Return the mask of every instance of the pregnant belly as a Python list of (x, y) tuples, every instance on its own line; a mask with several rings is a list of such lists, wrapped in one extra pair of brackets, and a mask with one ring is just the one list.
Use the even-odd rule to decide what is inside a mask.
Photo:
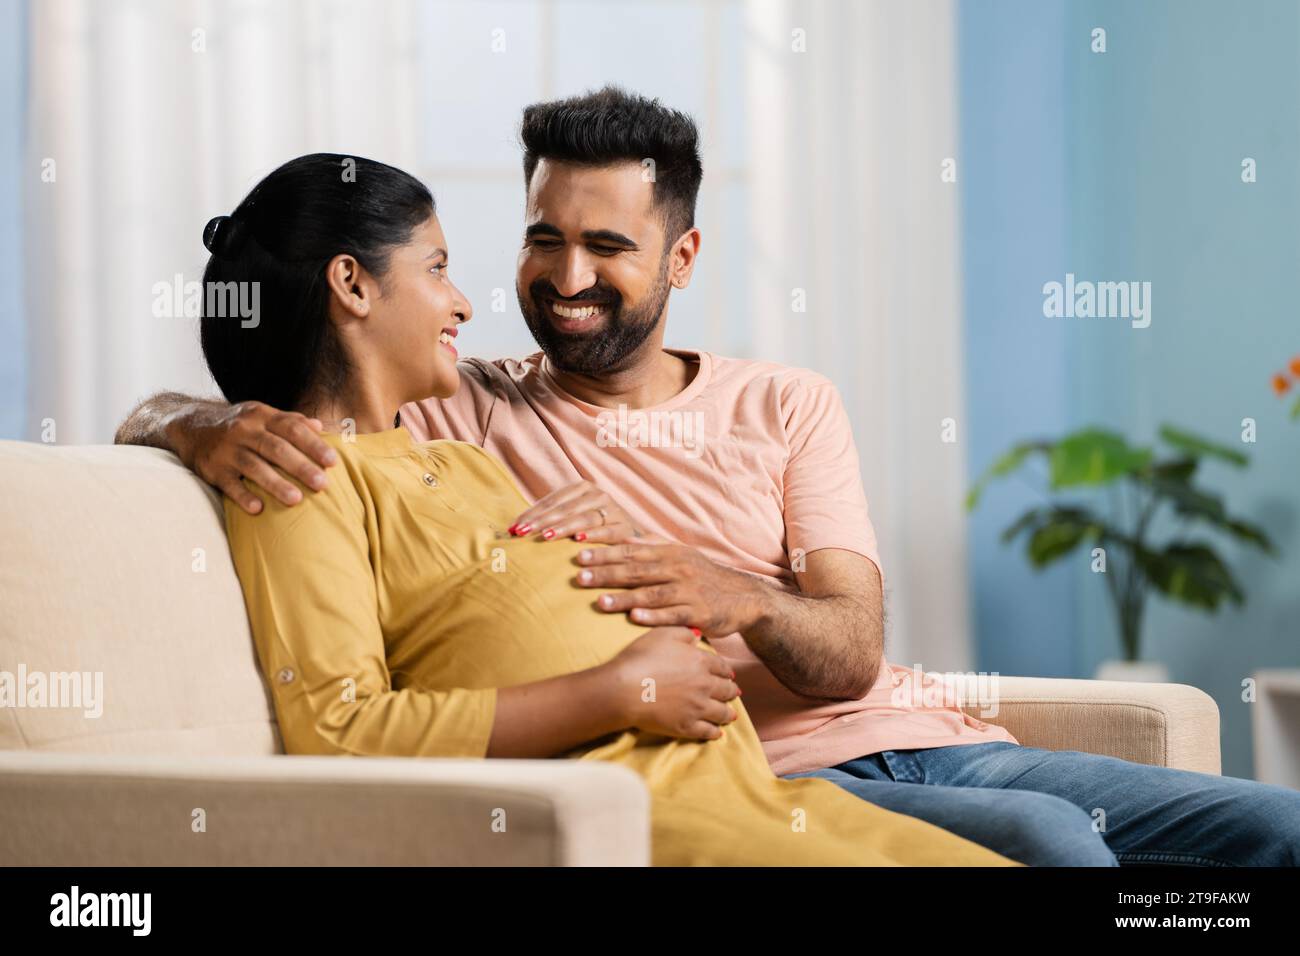
[(495, 539), (480, 549), (476, 561), (436, 584), (420, 624), (398, 647), (390, 646), (389, 662), (396, 684), (399, 672), (426, 686), (501, 687), (573, 673), (606, 663), (648, 629), (630, 622), (624, 614), (609, 614), (596, 609), (595, 600), (603, 591), (578, 587), (574, 581), (577, 571), (576, 554), (587, 545), (571, 541), (544, 541), (533, 539)]

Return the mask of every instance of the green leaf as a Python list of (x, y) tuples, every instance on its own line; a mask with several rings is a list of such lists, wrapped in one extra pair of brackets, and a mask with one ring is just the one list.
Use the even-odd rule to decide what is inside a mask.
[(1163, 479), (1175, 481), (1189, 482), (1196, 471), (1200, 460), (1194, 457), (1182, 457), (1159, 462), (1153, 463), (1150, 470), (1152, 476)]
[(1131, 448), (1119, 434), (1099, 429), (1086, 429), (1068, 436), (1056, 444), (1051, 453), (1051, 484), (1054, 489), (1082, 485), (1102, 485), (1143, 468), (1149, 464), (1152, 454), (1150, 449)]
[(1226, 461), (1239, 467), (1247, 465), (1249, 460), (1244, 453), (1226, 446), (1217, 444), (1169, 425), (1163, 425), (1159, 432), (1161, 438), (1168, 444), (1192, 455), (1213, 457)]
[(1009, 544), (1022, 532), (1027, 528), (1038, 524), (1043, 514), (1042, 510), (1034, 508), (1025, 512), (1002, 532), (1001, 539), (1002, 544)]
[(1191, 606), (1213, 611), (1226, 599), (1238, 605), (1243, 603), (1244, 595), (1226, 566), (1209, 545), (1202, 543), (1174, 543), (1159, 552), (1140, 549), (1135, 554), (1145, 576), (1156, 589), (1172, 599)]
[(965, 504), (968, 511), (974, 509), (984, 489), (992, 479), (1005, 476), (1013, 472), (1021, 466), (1027, 457), (1035, 452), (1049, 452), (1052, 446), (1051, 442), (1039, 441), (1028, 441), (1016, 445), (993, 463), (980, 477), (967, 495)]
[(1275, 554), (1276, 552), (1271, 540), (1259, 526), (1239, 519), (1228, 519), (1223, 523), (1222, 527), (1238, 539), (1252, 544), (1267, 554)]
[(1242, 541), (1254, 545), (1267, 554), (1274, 554), (1273, 545), (1265, 532), (1258, 526), (1243, 520), (1229, 517), (1221, 497), (1195, 488), (1185, 482), (1159, 478), (1148, 478), (1144, 481), (1157, 494), (1169, 499), (1172, 503), (1176, 513), (1186, 518), (1200, 519)]
[(1222, 499), (1217, 495), (1199, 490), (1182, 481), (1154, 477), (1147, 482), (1155, 493), (1169, 499), (1177, 513), (1185, 517), (1198, 517), (1216, 524), (1226, 523), (1226, 512)]
[(1037, 528), (1030, 538), (1027, 548), (1027, 555), (1032, 564), (1041, 568), (1073, 551), (1083, 540), (1088, 526), (1059, 522), (1045, 523)]
[(1086, 510), (1078, 508), (1055, 508), (1041, 515), (1040, 520), (1030, 537), (1027, 546), (1027, 555), (1032, 564), (1041, 568), (1065, 556), (1074, 550), (1085, 540), (1098, 537), (1102, 531), (1101, 524)]

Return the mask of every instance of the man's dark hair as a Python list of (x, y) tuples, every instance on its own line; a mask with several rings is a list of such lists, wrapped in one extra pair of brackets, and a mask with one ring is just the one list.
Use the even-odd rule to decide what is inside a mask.
[(541, 158), (587, 166), (604, 166), (621, 162), (641, 163), (646, 159), (654, 160), (653, 202), (664, 216), (665, 248), (694, 226), (695, 206), (702, 175), (697, 126), (688, 114), (667, 108), (657, 101), (609, 85), (597, 91), (565, 99), (532, 104), (524, 110), (521, 133), (524, 150), (523, 164), (526, 189)]

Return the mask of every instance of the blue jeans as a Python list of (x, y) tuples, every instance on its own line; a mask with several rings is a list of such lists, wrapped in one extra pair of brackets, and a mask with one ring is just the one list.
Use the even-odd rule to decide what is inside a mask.
[(1136, 864), (1223, 866), (1293, 866), (1300, 862), (1300, 791), (1242, 779), (1153, 766), (1076, 751), (1050, 751), (1001, 741), (918, 750), (887, 751), (854, 759), (833, 767), (789, 776), (823, 778), (876, 805), (928, 822), (1030, 866), (1108, 866)]

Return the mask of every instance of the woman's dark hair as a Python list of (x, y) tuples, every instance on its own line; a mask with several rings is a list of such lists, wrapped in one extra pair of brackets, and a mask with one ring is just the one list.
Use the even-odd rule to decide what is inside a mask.
[[(257, 400), (282, 409), (295, 409), (306, 399), (327, 395), (347, 384), (349, 360), (329, 316), (325, 267), (335, 255), (350, 254), (377, 279), (386, 273), (392, 248), (402, 245), (435, 210), (434, 198), (421, 182), (401, 170), (364, 158), (317, 152), (290, 160), (262, 179), (230, 215), (216, 217), (206, 225), (202, 239), (211, 254), (204, 272), (201, 344), (210, 371), (229, 402)], [(255, 304), (255, 316), (230, 304)]]
[(535, 103), (524, 110), (520, 134), (524, 149), (523, 166), (527, 189), (539, 161), (543, 158), (585, 166), (604, 166), (620, 162), (654, 162), (653, 201), (664, 217), (666, 247), (694, 225), (696, 202), (703, 173), (696, 125), (688, 114), (664, 106), (656, 99), (650, 99), (609, 85), (600, 90), (564, 99)]

